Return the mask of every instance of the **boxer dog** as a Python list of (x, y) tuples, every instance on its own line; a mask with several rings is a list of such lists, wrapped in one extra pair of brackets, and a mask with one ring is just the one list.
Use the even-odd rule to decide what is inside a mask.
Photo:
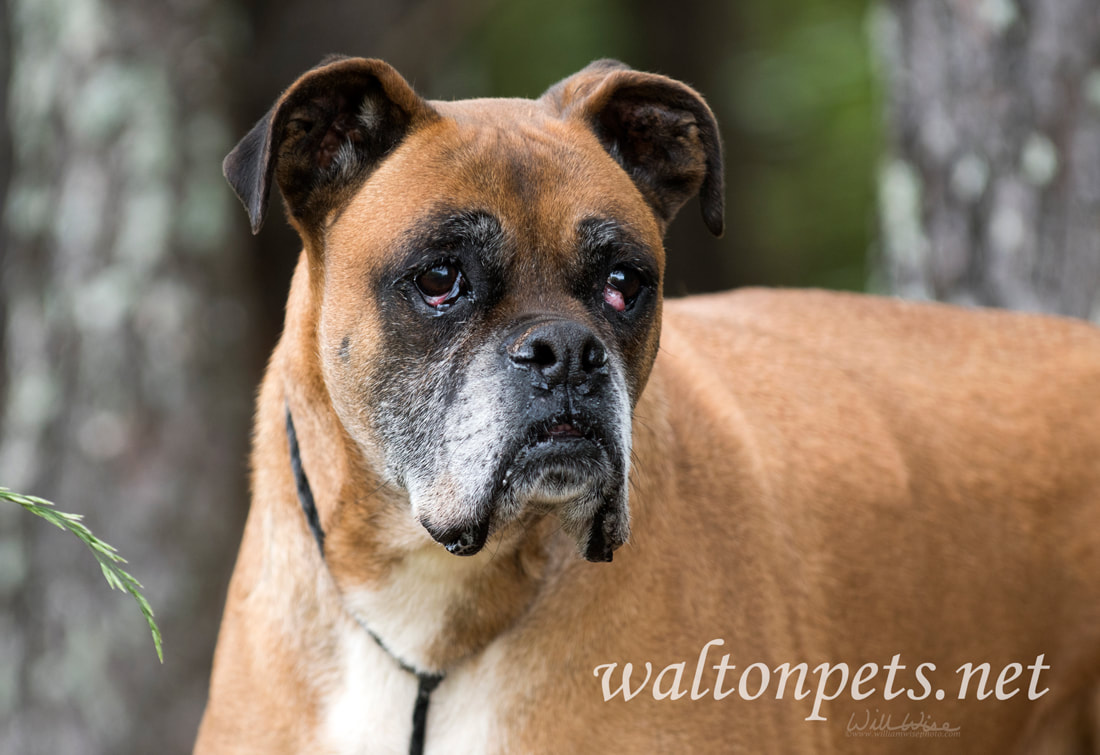
[(600, 60), (535, 99), (426, 102), (383, 61), (329, 59), (297, 80), (225, 160), (224, 171), (259, 231), (276, 185), (304, 247), (290, 290), (285, 327), (260, 391), (253, 451), (252, 505), (228, 596), (197, 753), (635, 753), (1095, 752), (1100, 654), (1100, 333), (1082, 322), (837, 293), (751, 290), (662, 302), (663, 233), (683, 202), (698, 195), (705, 225), (723, 232), (722, 152), (714, 117), (698, 93), (680, 82)]

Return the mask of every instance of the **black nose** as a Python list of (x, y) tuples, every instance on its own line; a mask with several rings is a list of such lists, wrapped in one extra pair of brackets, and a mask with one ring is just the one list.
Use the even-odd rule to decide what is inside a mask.
[(578, 387), (587, 384), (592, 375), (606, 375), (607, 353), (602, 341), (590, 330), (580, 323), (566, 320), (553, 320), (539, 323), (524, 329), (508, 348), (509, 357), (514, 365), (531, 371), (533, 376), (537, 376), (543, 387), (548, 389), (564, 384)]

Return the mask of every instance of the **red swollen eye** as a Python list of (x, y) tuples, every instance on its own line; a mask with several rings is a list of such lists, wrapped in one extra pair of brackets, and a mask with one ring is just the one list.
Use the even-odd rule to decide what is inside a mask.
[(422, 273), (415, 278), (415, 285), (428, 304), (433, 307), (439, 307), (456, 299), (464, 292), (465, 281), (458, 267), (451, 263), (440, 263)]
[(623, 312), (639, 293), (642, 283), (640, 275), (631, 268), (623, 267), (618, 267), (610, 271), (603, 290), (603, 297), (605, 302), (618, 312)]

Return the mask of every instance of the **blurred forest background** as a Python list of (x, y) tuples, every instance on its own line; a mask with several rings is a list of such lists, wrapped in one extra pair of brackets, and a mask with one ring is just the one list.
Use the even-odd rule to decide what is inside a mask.
[(719, 120), (726, 148), (727, 234), (718, 242), (706, 234), (693, 204), (684, 209), (669, 233), (667, 289), (672, 296), (750, 284), (845, 288), (1096, 316), (1100, 263), (1100, 14), (1093, 0), (737, 0), (612, 0), (608, 2), (516, 0), (0, 0), (0, 485), (52, 499), (121, 550), (145, 585), (165, 635), (165, 664), (158, 665), (143, 620), (125, 596), (109, 593), (93, 560), (74, 540), (22, 512), (0, 508), (0, 753), (164, 753), (189, 751), (204, 702), (214, 639), (247, 506), (247, 443), (254, 390), (278, 332), (297, 241), (276, 217), (256, 239), (219, 170), (222, 157), (298, 74), (332, 52), (385, 58), (428, 97), (533, 96), (595, 58), (612, 57), (689, 82), (706, 95)]

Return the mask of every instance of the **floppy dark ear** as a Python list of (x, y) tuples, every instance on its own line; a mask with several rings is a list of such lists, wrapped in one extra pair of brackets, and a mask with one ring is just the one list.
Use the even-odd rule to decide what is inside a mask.
[(555, 85), (543, 95), (543, 99), (556, 106), (564, 117), (579, 117), (585, 120), (607, 150), (626, 171), (666, 227), (683, 204), (695, 194), (699, 194), (704, 224), (714, 235), (721, 236), (724, 226), (724, 188), (722, 147), (714, 116), (701, 96), (685, 84), (660, 75), (635, 71), (615, 60), (600, 60)]
[(278, 184), (293, 220), (307, 225), (315, 222), (339, 200), (341, 192), (361, 181), (414, 127), (438, 116), (391, 66), (379, 60), (356, 58), (329, 58), (297, 80), (223, 161), (223, 173), (248, 211), (253, 233), (258, 233), (266, 216), (272, 181)]

